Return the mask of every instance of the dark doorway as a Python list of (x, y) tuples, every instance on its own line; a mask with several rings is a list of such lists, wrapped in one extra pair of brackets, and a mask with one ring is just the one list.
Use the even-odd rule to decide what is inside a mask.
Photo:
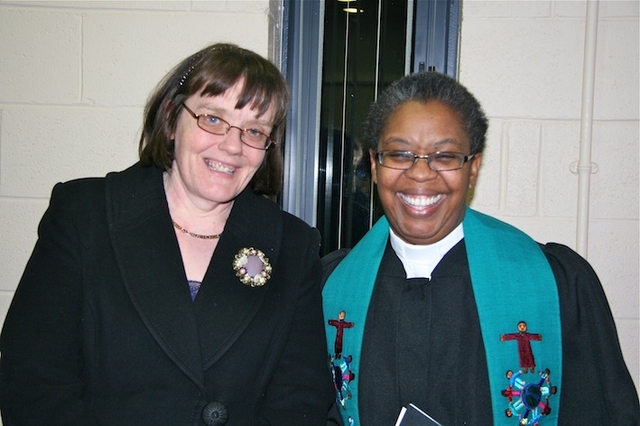
[[(342, 247), (352, 248), (382, 214), (370, 178), (368, 153), (362, 151), (359, 141), (362, 123), (370, 105), (388, 84), (406, 74), (423, 70), (440, 72), (455, 76), (456, 66), (460, 0), (312, 0), (296, 1), (285, 1), (285, 23), (286, 75), (292, 84), (293, 116), (290, 120), (287, 139), (292, 146), (305, 148), (285, 150), (285, 162), (288, 166), (283, 207), (319, 229), (322, 235), (322, 255)], [(321, 73), (314, 72), (313, 67), (321, 69)], [(312, 152), (315, 158), (308, 160)]]

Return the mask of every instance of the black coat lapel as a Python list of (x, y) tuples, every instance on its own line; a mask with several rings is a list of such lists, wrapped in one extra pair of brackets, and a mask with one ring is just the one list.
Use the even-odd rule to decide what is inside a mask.
[(236, 200), (195, 302), (190, 299), (178, 244), (172, 226), (162, 183), (162, 172), (154, 168), (146, 168), (136, 165), (123, 172), (108, 175), (106, 192), (107, 214), (113, 246), (125, 285), (133, 303), (150, 332), (170, 358), (197, 384), (204, 389), (204, 370), (212, 366), (239, 337), (257, 312), (270, 288), (271, 279), (262, 287), (250, 287), (242, 284), (233, 269), (233, 258), (243, 248), (253, 247), (263, 251), (276, 272), (282, 235), (282, 220), (280, 208), (273, 202), (246, 189)]
[(262, 287), (251, 287), (243, 284), (235, 274), (233, 263), (236, 254), (243, 248), (254, 248), (263, 251), (276, 273), (282, 233), (282, 220), (280, 208), (274, 203), (246, 189), (236, 200), (195, 302), (198, 326), (201, 340), (202, 356), (205, 369), (215, 363), (237, 339), (255, 315), (273, 284), (271, 279)]
[(106, 195), (107, 215), (113, 247), (124, 282), (132, 301), (149, 331), (166, 353), (188, 377), (204, 390), (204, 376), (197, 332), (198, 328), (191, 300), (186, 289), (187, 283), (177, 241), (171, 223), (163, 187), (161, 170), (154, 168), (146, 168), (136, 165), (123, 172), (108, 175), (106, 181)]

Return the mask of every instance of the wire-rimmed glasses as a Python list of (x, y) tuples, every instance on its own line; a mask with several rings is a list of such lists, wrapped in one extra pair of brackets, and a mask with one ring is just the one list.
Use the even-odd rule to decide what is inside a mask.
[(183, 101), (182, 105), (186, 110), (197, 122), (198, 127), (207, 132), (216, 135), (226, 135), (232, 127), (241, 131), (240, 140), (249, 147), (262, 150), (266, 150), (275, 143), (270, 136), (254, 128), (244, 129), (240, 127), (232, 125), (223, 119), (214, 115), (204, 114), (195, 114)]
[(475, 154), (467, 155), (460, 153), (441, 151), (431, 153), (424, 155), (417, 155), (410, 151), (401, 151), (391, 150), (389, 151), (377, 151), (374, 154), (379, 164), (385, 167), (401, 170), (408, 170), (416, 163), (418, 159), (424, 159), (432, 170), (438, 172), (456, 170), (462, 168), (464, 164), (473, 158)]

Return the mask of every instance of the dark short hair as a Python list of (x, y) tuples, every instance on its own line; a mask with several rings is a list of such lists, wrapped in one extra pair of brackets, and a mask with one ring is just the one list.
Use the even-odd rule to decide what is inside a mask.
[(262, 115), (272, 106), (274, 107), (273, 127), (271, 137), (275, 144), (267, 151), (265, 159), (253, 178), (250, 184), (254, 191), (267, 195), (275, 195), (281, 190), (283, 169), (281, 143), (283, 138), (286, 115), (289, 104), (289, 92), (285, 79), (274, 64), (256, 53), (232, 44), (219, 43), (207, 47), (183, 60), (161, 80), (154, 92), (149, 97), (144, 114), (144, 123), (139, 145), (139, 157), (143, 165), (154, 165), (166, 171), (171, 169), (174, 158), (175, 143), (170, 137), (175, 131), (183, 100), (193, 95), (220, 96), (242, 79), (244, 83), (236, 108), (240, 109), (248, 105)]
[(448, 106), (460, 116), (465, 130), (470, 139), (471, 154), (481, 153), (484, 149), (488, 122), (480, 104), (472, 94), (462, 85), (454, 79), (446, 75), (433, 72), (420, 72), (402, 77), (391, 84), (378, 98), (372, 105), (366, 119), (363, 124), (363, 138), (362, 142), (366, 152), (370, 149), (376, 149), (381, 134), (386, 126), (389, 115), (396, 110), (407, 101), (416, 101), (424, 103), (431, 101), (438, 101)]

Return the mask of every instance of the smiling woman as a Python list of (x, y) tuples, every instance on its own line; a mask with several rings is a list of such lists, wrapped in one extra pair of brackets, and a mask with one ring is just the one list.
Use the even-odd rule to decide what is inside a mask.
[(39, 229), (39, 238), (16, 292), (0, 338), (0, 404), (4, 426), (55, 424), (92, 425), (278, 425), (324, 425), (333, 394), (322, 340), (320, 234), (264, 196), (278, 193), (282, 177), (280, 142), (289, 99), (286, 83), (275, 65), (253, 52), (230, 44), (214, 44), (186, 58), (163, 79), (148, 101), (140, 144), (140, 162), (123, 171), (111, 173), (104, 178), (80, 179), (56, 185)]
[(613, 319), (598, 278), (588, 263), (569, 248), (555, 243), (538, 244), (520, 230), (469, 208), (465, 202), (479, 175), (488, 122), (477, 99), (453, 78), (432, 72), (420, 72), (398, 79), (374, 102), (364, 123), (366, 148), (371, 159), (371, 172), (385, 214), (351, 251), (337, 250), (324, 258), (326, 284), (323, 291), (327, 348), (337, 391), (333, 421), (346, 426), (393, 425), (402, 409), (413, 403), (442, 425), (575, 425), (580, 424), (637, 425), (640, 420), (637, 393), (621, 354)]
[[(270, 132), (272, 126), (273, 108), (267, 109), (261, 117), (249, 104), (238, 110), (236, 106), (243, 89), (244, 81), (240, 80), (225, 91), (223, 95), (213, 96), (192, 95), (182, 102), (183, 110), (179, 115), (172, 138), (174, 142), (174, 159), (172, 168), (165, 173), (165, 189), (172, 218), (180, 223), (187, 223), (192, 231), (200, 233), (221, 233), (236, 197), (247, 187), (262, 164), (265, 157), (265, 147), (268, 136), (257, 131), (259, 142), (258, 147), (248, 144), (245, 128), (259, 128), (266, 132)], [(191, 110), (213, 112), (243, 126), (226, 127), (222, 118), (202, 113), (194, 120)], [(208, 130), (212, 128), (211, 122), (220, 127), (220, 134), (213, 134)], [(200, 211), (195, 216), (189, 212), (195, 206)], [(207, 119), (207, 127), (200, 125), (201, 119)]]
[[(411, 244), (432, 244), (442, 239), (461, 223), (464, 216), (468, 191), (473, 188), (477, 178), (482, 154), (477, 152), (469, 163), (458, 161), (450, 170), (436, 170), (429, 161), (421, 162), (412, 161), (406, 170), (389, 167), (379, 160), (384, 156), (378, 156), (378, 162), (374, 158), (376, 154), (372, 148), (370, 152), (372, 178), (378, 189), (378, 193), (391, 227), (400, 238)], [(408, 101), (400, 105), (386, 120), (377, 146), (378, 152), (404, 150), (424, 154), (439, 152), (449, 152), (462, 158), (470, 156), (471, 142), (462, 124), (460, 115), (446, 104), (436, 100), (426, 102)]]

